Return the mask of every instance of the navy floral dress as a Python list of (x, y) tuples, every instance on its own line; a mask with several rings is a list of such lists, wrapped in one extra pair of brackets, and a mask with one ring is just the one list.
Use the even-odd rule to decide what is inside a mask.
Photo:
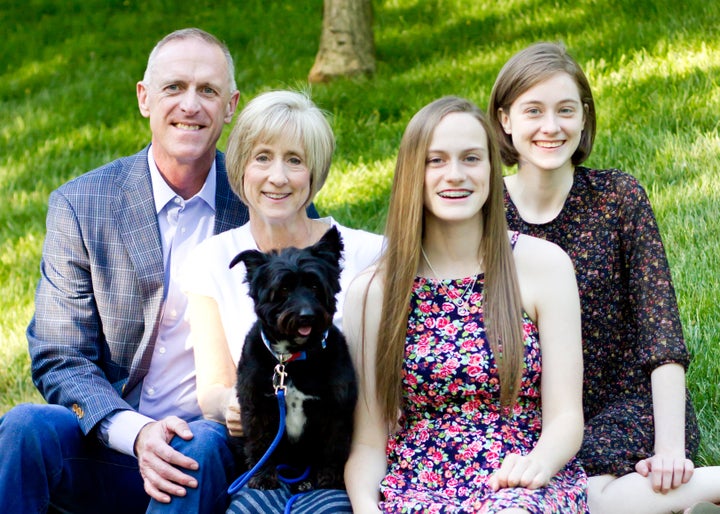
[[(650, 374), (656, 367), (669, 363), (678, 363), (688, 368), (689, 356), (684, 342), (671, 275), (655, 217), (645, 191), (635, 178), (616, 169), (598, 170), (577, 166), (572, 187), (561, 211), (555, 219), (545, 224), (530, 224), (522, 220), (507, 191), (504, 196), (509, 229), (553, 241), (567, 252), (574, 263), (581, 301), (584, 356), (584, 412), (586, 424), (583, 445), (578, 455), (588, 475), (612, 474), (618, 476), (633, 472), (636, 462), (654, 454), (654, 431)], [(687, 455), (692, 458), (700, 442), (695, 414), (687, 392), (686, 429)]]
[(540, 379), (541, 375), (540, 345), (536, 325), (525, 315), (523, 322), (525, 345), (525, 364), (518, 400), (513, 409), (501, 407), (499, 396), (499, 383), (496, 364), (484, 331), (482, 304), (483, 279), (482, 275), (455, 280), (434, 280), (416, 277), (412, 293), (403, 371), (402, 415), (398, 431), (388, 440), (388, 472), (381, 484), (382, 501), (380, 507), (384, 512), (403, 513), (493, 513), (509, 507), (521, 507), (532, 513), (560, 512), (565, 513), (587, 512), (586, 501), (587, 476), (574, 459), (553, 477), (547, 486), (540, 489), (508, 488), (493, 492), (486, 482), (509, 452), (527, 454), (535, 447), (541, 431)]

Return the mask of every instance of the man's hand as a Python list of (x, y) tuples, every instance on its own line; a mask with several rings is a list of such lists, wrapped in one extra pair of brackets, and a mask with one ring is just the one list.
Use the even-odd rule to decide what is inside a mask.
[(694, 466), (692, 461), (682, 456), (675, 456), (657, 453), (651, 457), (640, 461), (636, 463), (635, 468), (638, 473), (645, 477), (650, 477), (653, 490), (663, 494), (688, 482), (692, 476), (694, 471)]
[(174, 416), (169, 416), (161, 420), (147, 424), (140, 431), (136, 439), (134, 449), (138, 460), (140, 473), (144, 480), (144, 489), (152, 498), (162, 503), (170, 503), (171, 495), (178, 496), (183, 496), (187, 493), (185, 487), (197, 488), (196, 479), (182, 472), (179, 468), (197, 470), (199, 466), (195, 460), (185, 456), (171, 447), (169, 443), (176, 435), (185, 440), (190, 440), (193, 436), (186, 421)]

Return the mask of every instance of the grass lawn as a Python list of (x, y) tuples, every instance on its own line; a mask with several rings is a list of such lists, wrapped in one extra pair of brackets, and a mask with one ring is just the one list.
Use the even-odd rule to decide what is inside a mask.
[[(562, 40), (584, 67), (594, 89), (598, 111), (598, 136), (589, 167), (619, 167), (637, 176), (649, 192), (668, 251), (688, 345), (694, 358), (687, 377), (704, 436), (699, 463), (720, 465), (720, 294), (716, 285), (720, 266), (720, 141), (719, 129), (720, 95), (720, 3), (697, 0), (561, 0), (550, 2), (535, 0), (375, 0), (376, 74), (372, 79), (343, 80), (311, 88), (315, 101), (330, 113), (339, 144), (331, 176), (317, 200), (319, 210), (351, 226), (382, 231), (393, 163), (403, 128), (414, 112), (430, 101), (445, 94), (465, 95), (485, 107), (496, 74), (510, 54), (537, 40)], [(3, 28), (3, 43), (0, 47), (0, 112), (4, 113), (0, 139), (0, 344), (0, 414), (21, 401), (41, 401), (31, 382), (24, 330), (32, 314), (48, 194), (63, 182), (115, 158), (139, 151), (150, 139), (147, 121), (138, 114), (134, 91), (152, 45), (167, 32), (186, 26), (199, 26), (227, 42), (235, 57), (242, 104), (261, 91), (273, 88), (304, 87), (317, 50), (322, 22), (322, 0), (290, 0), (198, 1), (182, 5), (164, 0), (0, 1), (0, 24)]]

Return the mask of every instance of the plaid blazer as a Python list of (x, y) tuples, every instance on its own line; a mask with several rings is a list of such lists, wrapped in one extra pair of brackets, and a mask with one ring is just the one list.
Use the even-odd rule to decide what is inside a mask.
[[(157, 333), (164, 292), (162, 249), (150, 178), (146, 148), (138, 154), (116, 160), (66, 183), (50, 195), (47, 216), (47, 231), (41, 264), (41, 277), (36, 291), (35, 314), (27, 330), (33, 381), (47, 402), (66, 406), (76, 414), (81, 428), (86, 435), (101, 420), (115, 410), (131, 408), (122, 396), (142, 380), (148, 370)], [(229, 187), (223, 154), (218, 150), (216, 160), (217, 178), (215, 234), (240, 225), (248, 220), (247, 210)]]

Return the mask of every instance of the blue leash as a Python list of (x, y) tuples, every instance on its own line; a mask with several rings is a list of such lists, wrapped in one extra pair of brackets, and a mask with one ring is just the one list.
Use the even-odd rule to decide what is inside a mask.
[[(286, 484), (291, 485), (305, 480), (310, 475), (310, 466), (308, 466), (302, 474), (296, 478), (286, 478), (279, 473), (284, 470), (293, 469), (289, 466), (285, 465), (279, 465), (277, 466), (279, 480)], [(296, 500), (311, 491), (307, 491), (303, 492), (300, 492), (293, 495), (288, 499), (284, 510), (284, 514), (290, 514), (292, 507)]]
[(228, 489), (228, 494), (232, 495), (238, 491), (248, 483), (251, 478), (267, 461), (272, 453), (277, 447), (283, 435), (284, 431), (286, 413), (285, 404), (285, 392), (283, 388), (279, 388), (276, 392), (280, 415), (279, 428), (275, 438), (266, 452), (263, 456), (253, 468), (243, 474), (232, 483)]
[[(286, 374), (284, 371), (284, 365), (280, 364), (275, 370), (275, 375), (273, 381), (279, 409), (279, 426), (277, 434), (266, 452), (253, 468), (243, 474), (234, 481), (228, 489), (228, 494), (233, 495), (247, 485), (252, 476), (266, 463), (270, 456), (277, 447), (284, 433), (286, 413), (285, 394), (286, 387), (284, 381)], [(304, 472), (298, 477), (293, 479), (285, 478), (279, 474), (279, 479), (286, 484), (293, 484), (306, 479), (309, 475), (310, 471), (309, 465)], [(291, 496), (287, 502), (285, 507), (284, 514), (290, 514), (293, 504), (303, 495), (308, 492), (300, 492)], [(289, 469), (288, 466), (280, 465), (278, 468), (278, 473), (283, 469)]]

